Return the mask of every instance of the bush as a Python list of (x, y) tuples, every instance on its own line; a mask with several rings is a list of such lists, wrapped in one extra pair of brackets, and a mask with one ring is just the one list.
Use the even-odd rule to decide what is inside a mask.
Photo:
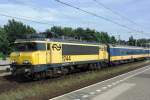
[(1, 52), (0, 53), (0, 59), (5, 60), (6, 60), (6, 56)]

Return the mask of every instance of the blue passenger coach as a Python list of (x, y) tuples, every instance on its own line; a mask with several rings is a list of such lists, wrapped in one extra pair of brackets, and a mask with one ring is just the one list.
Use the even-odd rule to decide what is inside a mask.
[(111, 46), (109, 47), (110, 61), (128, 60), (134, 59), (138, 59), (147, 58), (149, 57), (150, 50), (146, 48), (135, 47), (123, 46), (125, 47), (121, 46)]

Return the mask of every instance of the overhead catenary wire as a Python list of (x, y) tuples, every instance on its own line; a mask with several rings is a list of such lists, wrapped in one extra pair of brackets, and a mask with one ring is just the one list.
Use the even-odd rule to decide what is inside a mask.
[[(40, 24), (47, 25), (53, 25), (54, 27), (54, 24), (48, 22), (44, 22), (38, 21), (32, 18), (22, 16), (22, 17), (11, 16), (11, 15), (0, 13), (0, 16), (2, 16), (10, 18), (18, 19), (27, 21)], [(75, 7), (75, 9), (81, 10), (83, 11), (81, 12), (89, 13), (89, 14), (94, 16), (97, 17), (98, 17), (105, 20), (113, 23), (125, 28), (131, 31), (138, 32), (140, 32), (141, 33), (141, 32), (131, 28), (125, 25), (119, 24), (119, 23), (112, 20), (108, 19), (104, 17), (91, 12), (89, 12), (85, 10), (80, 9), (82, 8)], [(60, 0), (55, 0), (58, 1), (60, 2)], [(71, 5), (66, 5), (69, 6), (71, 7)], [(144, 34), (146, 33), (142, 32)]]
[(85, 10), (70, 4), (59, 0), (54, 0), (62, 4), (75, 9), (88, 14), (96, 17), (104, 20), (110, 22), (119, 26), (127, 29), (131, 31), (137, 32), (141, 32), (137, 30), (136, 30), (125, 25), (121, 24), (117, 22), (107, 18), (99, 15), (95, 13), (88, 11)]
[[(35, 6), (32, 6), (32, 8), (38, 11), (39, 10), (44, 10), (48, 12), (49, 12), (48, 9), (42, 8), (44, 7), (40, 8), (42, 7), (38, 8), (40, 7), (34, 7), (37, 5), (33, 5)], [(81, 23), (84, 23), (82, 22), (87, 23), (88, 28), (89, 26), (89, 22), (91, 21), (87, 22), (87, 20), (80, 20)], [(30, 7), (28, 4), (22, 1), (19, 1), (20, 4), (23, 4)], [(64, 13), (61, 13), (61, 15), (68, 17), (70, 17), (70, 16)], [(77, 27), (77, 25), (75, 25), (73, 26)], [(50, 13), (51, 13), (51, 12), (50, 11)], [(59, 14), (60, 14), (60, 13), (59, 12)], [(71, 20), (70, 19), (70, 21), (71, 21)]]
[(116, 15), (117, 15), (123, 19), (124, 19), (133, 24), (137, 25), (137, 23), (123, 15), (116, 11), (105, 5), (99, 1), (97, 0), (92, 0), (95, 2), (99, 5), (106, 9), (110, 11)]
[[(121, 18), (139, 27), (140, 28), (144, 27), (143, 26), (139, 24), (138, 24), (134, 21), (125, 16), (114, 10), (102, 3), (98, 0), (92, 0), (95, 2), (99, 5), (106, 9), (110, 11), (116, 15), (117, 15)], [(143, 33), (142, 29), (141, 31), (138, 32)], [(145, 34), (146, 34), (146, 33), (145, 32)]]
[(8, 17), (9, 18), (18, 19), (31, 22), (45, 25), (54, 25), (52, 24), (47, 22), (43, 22), (39, 21), (26, 17), (18, 17), (5, 14), (0, 13), (0, 16)]

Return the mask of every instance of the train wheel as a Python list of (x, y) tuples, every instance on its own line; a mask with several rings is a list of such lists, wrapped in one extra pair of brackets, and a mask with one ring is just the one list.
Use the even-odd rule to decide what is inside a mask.
[(94, 70), (98, 71), (99, 69), (100, 71), (101, 67), (100, 63), (95, 63), (94, 66)]
[(44, 79), (46, 78), (46, 72), (44, 71), (42, 72), (41, 73), (41, 78)]
[(37, 79), (35, 72), (34, 74), (32, 74), (31, 78), (32, 76), (32, 80), (36, 81)]
[(94, 68), (93, 64), (89, 64), (89, 66), (88, 64), (89, 70), (93, 71), (94, 69)]
[(47, 71), (46, 72), (46, 76), (50, 78), (54, 77), (53, 76), (53, 70), (49, 70)]
[(76, 72), (75, 71), (75, 67), (74, 66), (70, 66), (69, 70), (69, 74), (72, 73)]
[(61, 70), (63, 75), (67, 75), (69, 73), (69, 69), (67, 68), (62, 68)]
[(41, 77), (40, 73), (35, 73), (32, 75), (32, 79), (35, 81), (42, 79), (41, 78)]
[(100, 70), (102, 68), (101, 63), (97, 63), (97, 69)]
[(97, 63), (93, 64), (94, 71), (95, 70), (99, 69), (97, 68), (97, 64), (95, 64)]

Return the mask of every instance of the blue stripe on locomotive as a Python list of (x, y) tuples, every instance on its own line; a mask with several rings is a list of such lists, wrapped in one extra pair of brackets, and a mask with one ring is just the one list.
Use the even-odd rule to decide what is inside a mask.
[(148, 50), (135, 49), (121, 48), (110, 48), (109, 51), (110, 49), (109, 53), (110, 51), (110, 56), (120, 56), (133, 55), (147, 54), (149, 54), (150, 51)]

